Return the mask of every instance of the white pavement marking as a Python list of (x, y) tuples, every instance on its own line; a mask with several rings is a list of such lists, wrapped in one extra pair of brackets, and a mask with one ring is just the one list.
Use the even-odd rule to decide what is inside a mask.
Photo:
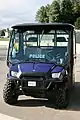
[(0, 120), (22, 120), (17, 118), (16, 118), (5, 115), (0, 113)]
[(8, 46), (9, 42), (10, 41), (0, 41), (0, 45), (3, 45)]
[(8, 48), (9, 42), (10, 41), (0, 41), (0, 48)]

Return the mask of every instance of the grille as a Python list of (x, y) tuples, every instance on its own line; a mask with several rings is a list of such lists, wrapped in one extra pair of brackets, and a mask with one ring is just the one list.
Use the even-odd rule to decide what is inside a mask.
[(46, 82), (45, 84), (47, 78), (46, 75), (40, 74), (36, 73), (38, 74), (22, 74), (20, 78), (22, 81), (22, 86), (24, 87), (28, 87), (28, 81), (36, 81), (36, 88), (44, 88), (46, 86)]
[(30, 81), (28, 80), (37, 81), (42, 81), (46, 78), (45, 77), (33, 76), (22, 76), (21, 79), (23, 80)]

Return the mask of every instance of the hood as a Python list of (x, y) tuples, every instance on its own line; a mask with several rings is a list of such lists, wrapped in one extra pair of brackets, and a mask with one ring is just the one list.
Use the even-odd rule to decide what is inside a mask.
[(63, 69), (63, 67), (59, 66), (57, 66), (53, 63), (20, 63), (22, 64), (17, 64), (13, 65), (10, 67), (10, 71), (20, 72), (19, 71), (22, 73), (31, 72), (43, 72), (47, 73), (48, 71), (55, 72), (61, 72)]

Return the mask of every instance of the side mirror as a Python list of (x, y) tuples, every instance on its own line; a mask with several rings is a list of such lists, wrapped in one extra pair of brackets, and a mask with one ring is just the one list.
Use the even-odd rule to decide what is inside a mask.
[(74, 59), (78, 58), (76, 57), (75, 55)]
[(77, 58), (75, 54), (73, 58), (76, 59)]

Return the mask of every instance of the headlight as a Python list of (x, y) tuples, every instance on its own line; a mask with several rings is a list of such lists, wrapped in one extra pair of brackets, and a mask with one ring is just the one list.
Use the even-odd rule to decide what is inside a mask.
[(64, 69), (62, 72), (56, 73), (52, 73), (52, 78), (57, 78), (61, 80), (63, 79), (64, 75), (66, 75), (66, 71)]
[(61, 73), (60, 72), (58, 73), (52, 73), (52, 78), (59, 78)]
[(11, 76), (16, 77), (17, 77), (17, 74), (18, 72), (11, 71)]
[(11, 71), (11, 76), (19, 78), (21, 74), (21, 72), (17, 72)]

